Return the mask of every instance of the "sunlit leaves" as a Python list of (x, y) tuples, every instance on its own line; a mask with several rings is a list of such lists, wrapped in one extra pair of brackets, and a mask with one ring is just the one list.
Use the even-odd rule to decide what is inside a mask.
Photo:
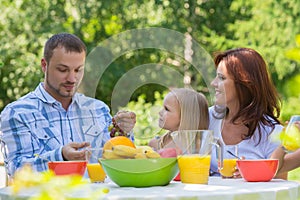
[[(295, 84), (287, 80), (291, 78), (298, 84), (296, 76), (299, 70), (299, 53), (300, 36), (296, 36), (296, 44), (293, 37), (299, 32), (300, 22), (299, 18), (300, 12), (300, 0), (283, 0), (279, 1), (271, 0), (260, 1), (256, 0), (188, 0), (184, 1), (178, 0), (163, 0), (159, 1), (151, 0), (132, 1), (128, 0), (118, 1), (108, 1), (90, 0), (86, 1), (66, 0), (19, 0), (15, 1), (7, 0), (1, 0), (0, 27), (0, 110), (7, 104), (34, 89), (39, 82), (43, 80), (43, 75), (40, 69), (40, 64), (44, 43), (52, 34), (60, 32), (69, 32), (78, 35), (87, 45), (89, 51), (108, 38), (118, 33), (137, 28), (154, 27), (163, 27), (178, 31), (184, 34), (187, 32), (211, 54), (217, 51), (243, 46), (256, 48), (267, 60), (272, 78), (281, 94), (285, 97), (291, 93), (294, 94), (298, 91), (293, 89)], [(136, 66), (151, 62), (168, 65), (180, 70), (186, 64), (183, 59), (167, 53), (151, 49), (145, 50), (133, 51), (116, 59), (98, 85), (96, 97), (110, 104), (110, 98), (114, 85), (122, 75)], [(163, 90), (154, 84), (145, 89), (141, 89), (135, 94), (134, 98), (141, 94), (146, 94), (146, 102), (154, 101), (153, 92)], [(192, 84), (199, 89), (205, 89), (199, 76), (194, 76)], [(195, 74), (191, 66), (186, 74)], [(285, 50), (292, 50), (286, 55)], [(174, 63), (179, 63), (175, 67)], [(289, 86), (284, 86), (285, 82)]]
[(105, 25), (104, 26), (105, 30), (108, 35), (112, 35), (118, 33), (122, 30), (122, 26), (120, 22), (121, 22), (119, 18), (117, 17), (119, 16), (114, 15), (112, 16), (111, 16), (110, 20), (107, 20)]
[(300, 34), (298, 34), (295, 39), (296, 43), (297, 46), (286, 51), (286, 57), (292, 60), (296, 61), (300, 63)]
[(163, 104), (163, 99), (165, 94), (163, 95), (157, 92), (155, 92), (154, 97), (155, 95), (155, 100), (153, 103), (145, 101), (145, 97), (144, 95), (140, 96), (139, 97), (137, 101), (130, 101), (126, 108), (122, 109), (133, 111), (135, 111), (136, 115), (136, 125), (134, 130), (135, 138), (135, 143), (138, 145), (148, 145), (149, 140), (155, 136), (160, 134), (161, 128), (158, 127), (159, 112), (162, 108)]
[(287, 96), (292, 97), (300, 97), (300, 74), (294, 76), (293, 77), (286, 81), (285, 86), (284, 84), (285, 93)]
[(248, 19), (237, 19), (228, 27), (233, 33), (233, 37), (227, 39), (234, 39), (233, 48), (237, 46), (245, 46), (254, 48), (260, 52), (264, 57), (269, 65), (269, 69), (276, 86), (280, 86), (283, 84), (282, 80), (295, 70), (295, 65), (285, 57), (285, 51), (291, 47), (294, 42), (291, 38), (294, 38), (295, 34), (299, 31), (300, 21), (297, 20), (300, 13), (300, 10), (295, 8), (299, 8), (300, 2), (295, 0), (287, 0), (277, 1), (269, 0), (257, 2), (256, 0), (250, 0), (252, 1), (234, 1), (231, 8), (235, 10), (240, 10), (244, 8), (246, 3), (247, 11), (247, 15), (251, 14)]

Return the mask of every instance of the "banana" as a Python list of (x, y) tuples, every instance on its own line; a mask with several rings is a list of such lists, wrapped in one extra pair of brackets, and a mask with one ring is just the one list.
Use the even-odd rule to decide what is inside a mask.
[(137, 152), (137, 149), (129, 146), (123, 145), (116, 145), (112, 147), (112, 151), (116, 154), (120, 156), (126, 157), (129, 158), (134, 158)]
[(161, 157), (160, 154), (155, 151), (146, 151), (146, 153), (145, 153), (148, 159), (149, 158), (160, 158)]
[(116, 154), (111, 150), (103, 150), (103, 156), (101, 156), (105, 159), (122, 159), (125, 158)]
[(146, 154), (141, 152), (137, 152), (134, 158), (137, 159), (143, 159), (147, 158)]
[(137, 152), (144, 153), (146, 153), (146, 151), (153, 151), (153, 149), (149, 146), (136, 146)]

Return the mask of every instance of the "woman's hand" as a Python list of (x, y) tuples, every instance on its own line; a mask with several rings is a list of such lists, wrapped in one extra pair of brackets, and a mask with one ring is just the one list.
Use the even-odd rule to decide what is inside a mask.
[(237, 167), (236, 166), (236, 170), (233, 174), (233, 178), (242, 178), (242, 177)]
[[(242, 176), (239, 171), (238, 167), (236, 165), (235, 172), (233, 174), (233, 178), (242, 178)], [(241, 156), (240, 159), (242, 159), (242, 160), (246, 158), (243, 156)]]

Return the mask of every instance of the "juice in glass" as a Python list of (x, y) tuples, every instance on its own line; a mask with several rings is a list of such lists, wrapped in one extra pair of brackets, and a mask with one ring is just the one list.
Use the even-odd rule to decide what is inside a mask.
[(222, 177), (226, 178), (226, 177), (230, 178), (228, 177), (233, 177), (233, 173), (236, 171), (236, 163), (237, 159), (224, 159), (223, 162), (223, 166), (219, 171), (222, 176)]
[(185, 183), (206, 184), (208, 183), (210, 164), (211, 156), (203, 156), (199, 154), (189, 154), (187, 155), (182, 155), (178, 156), (178, 164), (180, 171), (181, 182)]
[(88, 163), (87, 166), (87, 168), (91, 183), (92, 182), (104, 182), (106, 175), (102, 167), (99, 163)]

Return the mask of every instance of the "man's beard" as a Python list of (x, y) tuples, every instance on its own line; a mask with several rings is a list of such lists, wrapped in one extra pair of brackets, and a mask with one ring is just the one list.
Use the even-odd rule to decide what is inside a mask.
[(52, 85), (48, 78), (46, 78), (46, 81), (49, 88), (50, 89), (60, 96), (63, 97), (73, 97), (73, 96), (77, 90), (78, 89), (76, 85), (75, 86), (75, 90), (68, 92), (64, 93), (60, 91), (59, 86), (58, 88), (54, 88), (56, 87)]

